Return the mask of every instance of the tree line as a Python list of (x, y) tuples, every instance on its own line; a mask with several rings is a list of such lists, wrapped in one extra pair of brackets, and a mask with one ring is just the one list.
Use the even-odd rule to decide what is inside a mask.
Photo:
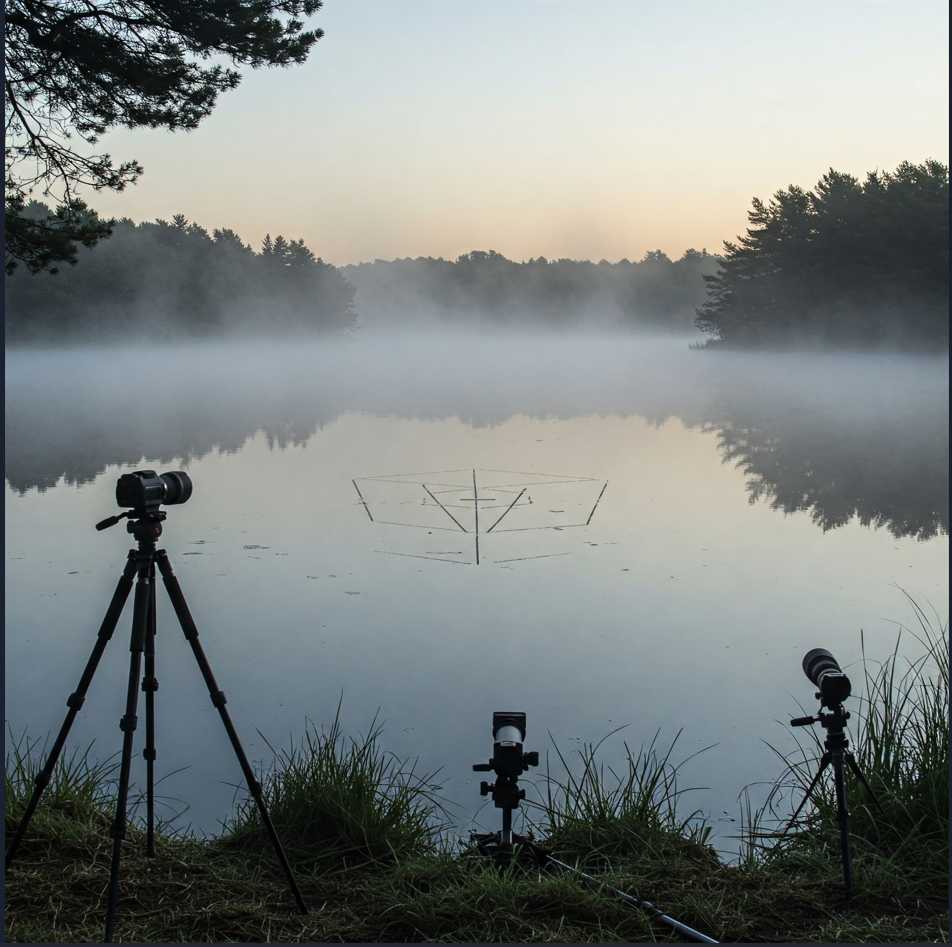
[[(94, 248), (76, 248), (77, 262), (52, 275), (17, 269), (5, 277), (6, 335), (12, 341), (125, 338), (140, 335), (178, 339), (251, 331), (277, 334), (339, 331), (364, 326), (371, 330), (416, 328), (435, 324), (446, 327), (589, 328), (622, 327), (690, 331), (695, 309), (705, 297), (704, 275), (715, 271), (717, 259), (705, 251), (689, 250), (676, 262), (654, 250), (637, 263), (534, 259), (519, 263), (493, 251), (473, 251), (454, 260), (433, 257), (367, 263), (337, 268), (323, 262), (302, 241), (266, 236), (257, 252), (228, 228), (209, 231), (177, 214), (170, 222), (114, 221), (112, 235)], [(26, 206), (25, 217), (44, 220), (50, 209), (36, 201)]]
[[(172, 339), (212, 336), (227, 332), (264, 331), (282, 334), (339, 331), (355, 327), (354, 288), (335, 267), (323, 262), (299, 240), (266, 236), (258, 252), (227, 228), (209, 231), (177, 214), (170, 222), (160, 220), (136, 224), (127, 218), (114, 222), (112, 236), (93, 249), (77, 248), (77, 263), (54, 274), (32, 274), (20, 268), (6, 277), (5, 293), (7, 338), (16, 341), (68, 340), (77, 338), (118, 339), (140, 335)], [(42, 220), (49, 212), (47, 206), (31, 201), (24, 213)]]
[(810, 192), (792, 184), (765, 203), (756, 197), (748, 214), (751, 227), (735, 242), (727, 242), (718, 273), (706, 277), (709, 298), (698, 311), (696, 325), (720, 342), (744, 345), (805, 343), (818, 344), (949, 346), (949, 167), (931, 159), (921, 165), (904, 162), (893, 172), (871, 171), (864, 181), (831, 169)]
[(688, 249), (680, 259), (672, 260), (659, 250), (646, 253), (642, 261), (596, 262), (539, 257), (518, 263), (495, 251), (472, 251), (453, 260), (429, 257), (381, 260), (342, 267), (344, 275), (356, 286), (360, 324), (373, 328), (398, 329), (409, 325), (472, 326), (523, 328), (630, 328), (691, 331), (694, 311), (705, 297), (704, 275), (715, 271), (718, 259), (704, 250)]
[[(94, 248), (76, 247), (76, 264), (53, 275), (17, 268), (6, 277), (6, 329), (10, 341), (118, 337), (143, 333), (173, 338), (214, 335), (239, 330), (279, 333), (345, 330), (361, 325), (374, 330), (433, 326), (690, 331), (698, 327), (718, 343), (741, 345), (818, 345), (948, 347), (948, 167), (932, 160), (918, 166), (905, 161), (893, 172), (870, 171), (864, 182), (831, 169), (810, 192), (792, 184), (767, 202), (754, 198), (747, 235), (726, 243), (724, 257), (690, 249), (676, 261), (656, 249), (637, 262), (532, 259), (518, 263), (494, 251), (472, 251), (453, 260), (425, 257), (375, 261), (337, 268), (323, 262), (299, 240), (266, 237), (257, 252), (228, 229), (208, 231), (183, 217), (136, 224), (128, 219), (112, 222), (113, 235)], [(23, 219), (44, 223), (52, 211), (33, 200), (23, 208)]]

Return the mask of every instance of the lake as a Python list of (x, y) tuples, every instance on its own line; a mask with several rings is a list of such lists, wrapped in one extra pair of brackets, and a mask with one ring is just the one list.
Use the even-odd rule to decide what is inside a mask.
[[(461, 828), (498, 829), (499, 813), (481, 799), (472, 765), (489, 759), (494, 710), (527, 712), (526, 750), (569, 754), (610, 734), (599, 754), (610, 765), (655, 736), (676, 762), (705, 749), (682, 768), (683, 809), (701, 809), (715, 824), (718, 849), (730, 852), (741, 789), (776, 778), (781, 767), (771, 748), (795, 748), (788, 718), (818, 709), (800, 659), (815, 646), (831, 650), (859, 687), (861, 630), (868, 656), (885, 659), (914, 615), (903, 594), (948, 615), (948, 361), (943, 357), (690, 351), (685, 338), (498, 336), (355, 338), (337, 343), (257, 341), (6, 352), (6, 718), (10, 733), (57, 734), (132, 543), (123, 526), (97, 533), (94, 524), (115, 513), (117, 476), (136, 469), (187, 470), (195, 486), (188, 504), (170, 506), (162, 537), (248, 756), (265, 766), (313, 723), (329, 727), (340, 702), (344, 733), (366, 733), (377, 716), (383, 746), (438, 777)], [(178, 822), (211, 833), (228, 814), (241, 773), (163, 588), (159, 590), (157, 653), (157, 774), (172, 811), (190, 807)], [(68, 743), (107, 758), (118, 751), (128, 669), (129, 604), (97, 673)], [(132, 777), (143, 784), (143, 702)], [(917, 643), (905, 634), (900, 647), (917, 656)]]

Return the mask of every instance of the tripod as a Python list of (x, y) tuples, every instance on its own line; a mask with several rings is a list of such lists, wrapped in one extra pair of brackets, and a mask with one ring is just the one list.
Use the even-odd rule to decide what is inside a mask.
[(839, 825), (844, 881), (844, 891), (847, 902), (852, 898), (852, 872), (849, 836), (850, 814), (847, 807), (844, 778), (844, 762), (848, 765), (853, 773), (859, 780), (872, 800), (881, 807), (853, 756), (848, 750), (848, 739), (845, 732), (845, 722), (850, 716), (841, 703), (833, 701), (823, 703), (830, 708), (830, 713), (819, 713), (814, 717), (804, 717), (791, 720), (791, 726), (798, 727), (818, 723), (828, 732), (824, 742), (825, 751), (821, 759), (819, 768), (783, 833), (789, 831), (812, 793), (825, 769), (832, 764), (833, 769), (837, 820)]
[[(109, 835), (114, 839), (104, 940), (111, 944), (117, 904), (122, 841), (126, 835), (128, 791), (139, 688), (145, 693), (146, 745), (143, 755), (147, 762), (147, 855), (154, 858), (154, 763), (156, 756), (154, 726), (154, 703), (158, 682), (155, 676), (156, 597), (156, 565), (160, 571), (177, 618), (199, 666), (214, 706), (219, 712), (245, 778), (302, 915), (308, 913), (285, 854), (267, 810), (261, 788), (244, 751), (207, 658), (198, 637), (198, 631), (165, 550), (156, 550), (156, 542), (161, 534), (165, 511), (144, 512), (136, 509), (98, 523), (97, 530), (113, 525), (125, 516), (130, 518), (126, 528), (138, 542), (138, 549), (129, 551), (127, 561), (101, 626), (95, 644), (77, 688), (66, 701), (69, 710), (42, 771), (35, 777), (35, 788), (5, 856), (5, 871), (11, 865), (41, 796), (49, 782), (72, 725), (82, 705), (104, 650), (113, 634), (135, 580), (134, 606), (130, 650), (131, 654), (125, 713), (119, 722), (123, 736), (116, 813)], [(139, 677), (143, 654), (145, 658), (145, 672), (140, 686)]]

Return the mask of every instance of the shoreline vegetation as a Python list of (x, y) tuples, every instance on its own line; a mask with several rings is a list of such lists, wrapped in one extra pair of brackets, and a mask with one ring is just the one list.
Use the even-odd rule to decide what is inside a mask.
[[(779, 774), (762, 808), (741, 794), (740, 854), (731, 865), (720, 860), (711, 844), (711, 827), (697, 811), (685, 816), (672, 745), (627, 748), (627, 763), (615, 771), (599, 763), (599, 744), (581, 750), (581, 765), (556, 751), (569, 770), (560, 780), (544, 777), (539, 799), (522, 804), (532, 834), (562, 861), (596, 877), (598, 884), (583, 883), (574, 872), (519, 861), (502, 873), (475, 852), (447, 821), (446, 806), (432, 775), (421, 774), (382, 749), (378, 727), (356, 740), (343, 735), (338, 719), (326, 730), (314, 726), (262, 776), (265, 799), (311, 914), (300, 917), (252, 801), (239, 803), (218, 837), (199, 838), (158, 826), (155, 859), (144, 857), (144, 827), (134, 819), (124, 845), (116, 933), (119, 940), (141, 942), (652, 942), (681, 936), (617, 897), (613, 887), (650, 902), (675, 920), (721, 942), (948, 942), (949, 627), (911, 601), (918, 627), (900, 627), (894, 652), (880, 661), (863, 652), (862, 669), (852, 672), (850, 746), (880, 805), (874, 806), (849, 772), (846, 776), (855, 895), (845, 904), (838, 828), (829, 771), (792, 832), (780, 832), (816, 772), (823, 734), (817, 726), (802, 732), (799, 752), (779, 759)], [(6, 879), (6, 938), (8, 942), (94, 942), (101, 939), (109, 872), (115, 761), (95, 762), (88, 751), (62, 757)], [(5, 776), (7, 837), (15, 830), (43, 761), (38, 743), (10, 737)], [(907, 660), (904, 654), (910, 636), (919, 644), (919, 657)]]
[(746, 235), (726, 244), (718, 273), (705, 277), (709, 297), (697, 314), (696, 327), (718, 341), (744, 347), (845, 345), (949, 349), (949, 168), (936, 160), (917, 165), (904, 160), (894, 172), (871, 170), (861, 184), (856, 177), (830, 169), (811, 191), (792, 184), (766, 202), (754, 197)]
[[(904, 161), (893, 171), (870, 171), (864, 180), (830, 169), (811, 191), (792, 184), (766, 201), (754, 197), (746, 234), (726, 243), (720, 256), (689, 248), (677, 261), (654, 249), (637, 262), (534, 258), (517, 263), (494, 251), (475, 250), (452, 260), (429, 257), (381, 260), (337, 267), (327, 264), (299, 240), (266, 235), (257, 251), (228, 229), (207, 230), (182, 216), (138, 224), (127, 218), (109, 222), (111, 236), (90, 247), (77, 247), (75, 265), (37, 274), (16, 266), (5, 278), (6, 338), (11, 345), (143, 338), (173, 341), (234, 335), (319, 336), (361, 330), (398, 332), (468, 329), (601, 332), (704, 333), (707, 339), (693, 348), (851, 348), (942, 352), (949, 349), (949, 167), (931, 158), (920, 165)], [(32, 200), (20, 210), (23, 220), (56, 228), (55, 217), (46, 205)]]

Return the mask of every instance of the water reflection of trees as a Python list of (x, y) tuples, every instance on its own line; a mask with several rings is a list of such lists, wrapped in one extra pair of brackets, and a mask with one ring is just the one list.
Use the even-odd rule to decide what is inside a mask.
[(723, 459), (743, 471), (751, 503), (762, 500), (781, 513), (805, 512), (825, 531), (856, 520), (869, 527), (885, 527), (892, 535), (928, 539), (949, 531), (947, 370), (935, 361), (907, 359), (892, 363), (888, 376), (876, 361), (815, 361), (809, 371), (791, 360), (768, 365), (761, 357), (683, 353), (675, 365), (652, 357), (635, 366), (618, 359), (573, 372), (557, 371), (547, 360), (506, 364), (490, 383), (479, 373), (464, 382), (448, 359), (423, 371), (394, 358), (368, 372), (344, 358), (297, 374), (286, 371), (279, 382), (239, 371), (191, 377), (189, 385), (168, 384), (157, 393), (133, 399), (120, 394), (128, 385), (121, 379), (43, 376), (18, 372), (7, 390), (5, 475), (14, 491), (45, 490), (63, 479), (68, 483), (89, 483), (111, 466), (188, 464), (214, 451), (234, 453), (261, 432), (271, 449), (304, 444), (322, 427), (351, 412), (435, 420), (454, 416), (472, 427), (496, 426), (517, 415), (546, 419), (637, 415), (658, 426), (671, 416), (717, 436)]
[(948, 428), (948, 413), (943, 422), (928, 421), (929, 432), (889, 423), (876, 431), (833, 423), (792, 425), (788, 427), (743, 425), (729, 420), (721, 426), (707, 424), (707, 430), (716, 430), (725, 461), (732, 462), (746, 474), (750, 503), (762, 500), (781, 513), (808, 512), (814, 523), (826, 531), (857, 519), (865, 526), (886, 527), (892, 535), (928, 539), (948, 532), (949, 514), (948, 487), (948, 448), (942, 428)]
[(895, 537), (910, 536), (924, 541), (949, 531), (948, 373), (944, 360), (829, 358), (814, 363), (808, 370), (791, 357), (714, 387), (699, 426), (716, 434), (724, 460), (743, 471), (750, 503), (762, 501), (783, 514), (806, 512), (824, 532), (856, 520), (866, 527), (885, 527)]

